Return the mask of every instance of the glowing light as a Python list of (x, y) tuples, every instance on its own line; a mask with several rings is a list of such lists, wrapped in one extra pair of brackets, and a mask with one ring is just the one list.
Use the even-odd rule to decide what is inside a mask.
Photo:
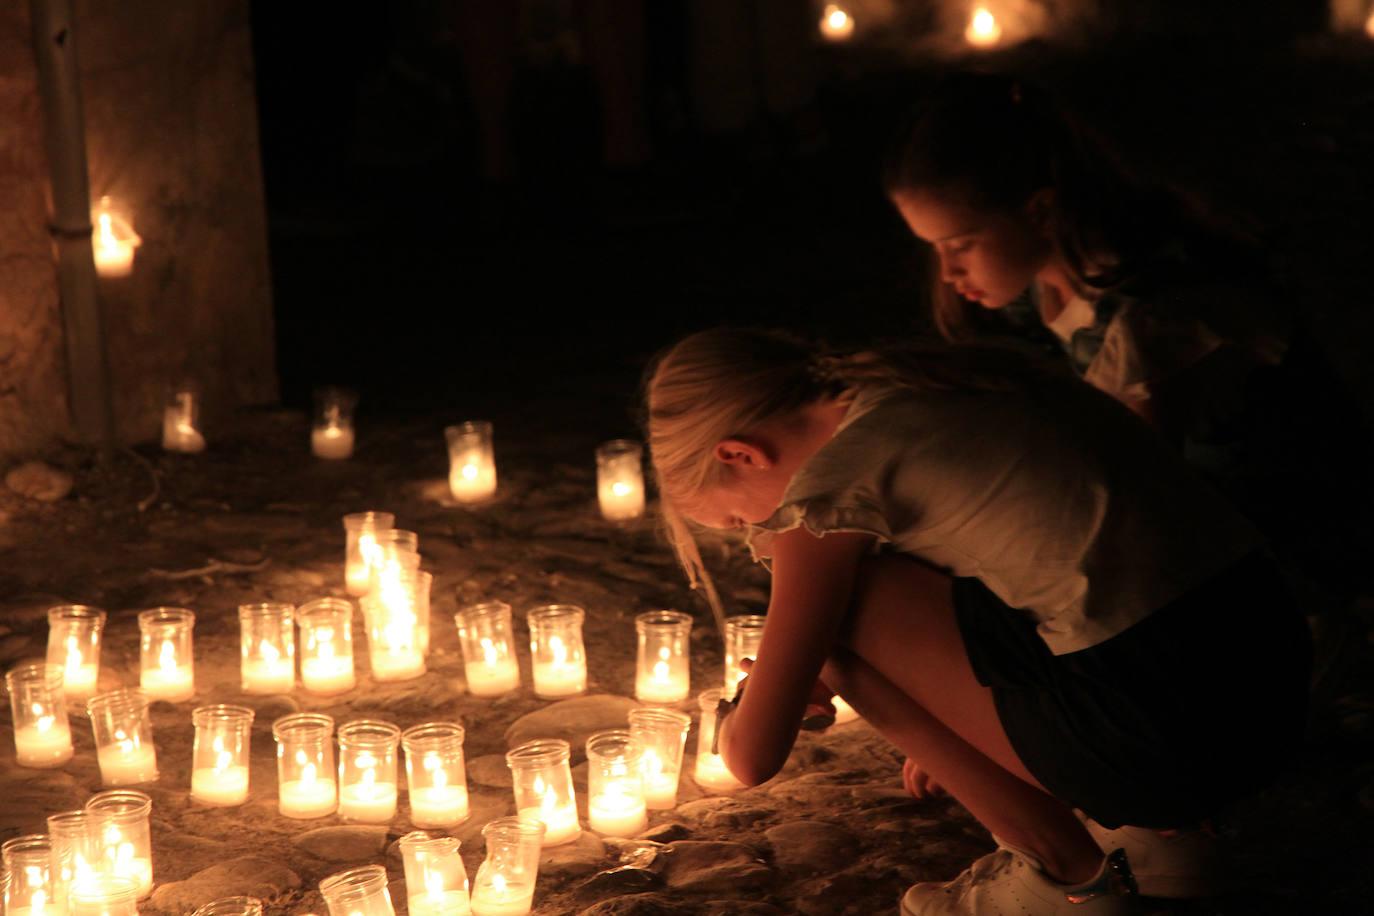
[(837, 4), (827, 4), (823, 10), (820, 25), (820, 32), (826, 40), (834, 42), (847, 41), (852, 35), (855, 28), (855, 23), (853, 18), (845, 8)]
[(1002, 34), (1002, 29), (995, 17), (986, 7), (979, 6), (975, 8), (971, 16), (969, 24), (965, 31), (965, 39), (974, 46), (985, 48), (994, 46), (1000, 41)]

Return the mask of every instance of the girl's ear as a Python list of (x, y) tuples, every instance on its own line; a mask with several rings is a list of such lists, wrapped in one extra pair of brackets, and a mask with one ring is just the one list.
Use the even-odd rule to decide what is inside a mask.
[(739, 439), (732, 438), (720, 440), (713, 449), (714, 457), (721, 463), (759, 470), (766, 470), (773, 464), (773, 460), (767, 449), (759, 444)]
[(1026, 215), (1037, 229), (1043, 231), (1049, 230), (1055, 202), (1055, 192), (1053, 188), (1046, 187), (1038, 190), (1031, 194), (1025, 205), (1025, 211)]

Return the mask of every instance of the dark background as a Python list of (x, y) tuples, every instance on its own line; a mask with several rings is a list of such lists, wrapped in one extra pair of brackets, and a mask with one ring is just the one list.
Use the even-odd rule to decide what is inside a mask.
[[(1368, 389), (1363, 341), (1371, 309), (1362, 266), (1371, 258), (1368, 207), (1374, 197), (1374, 39), (1331, 33), (1326, 3), (1219, 4), (1083, 0), (1044, 4), (1048, 24), (1040, 37), (984, 54), (939, 37), (941, 3), (894, 3), (899, 16), (839, 47), (816, 38), (817, 5), (741, 0), (755, 17), (734, 47), (752, 48), (760, 61), (780, 30), (803, 30), (811, 86), (802, 103), (777, 111), (759, 97), (747, 125), (713, 131), (698, 114), (691, 73), (718, 52), (693, 44), (692, 2), (509, 2), (509, 18), (458, 0), (408, 0), (343, 8), (259, 0), (252, 8), (282, 391), (286, 403), (306, 404), (312, 385), (333, 381), (357, 387), (366, 405), (480, 413), (489, 399), (557, 390), (606, 397), (629, 408), (646, 357), (688, 330), (723, 322), (784, 325), (847, 341), (913, 333), (925, 325), (923, 254), (879, 192), (878, 166), (893, 123), (926, 84), (953, 66), (1005, 70), (1046, 82), (1098, 126), (1139, 170), (1199, 193), (1230, 219), (1262, 234), (1296, 304), (1353, 386)], [(496, 170), (483, 159), (474, 88), (497, 52), (509, 54), (508, 153)], [(640, 156), (607, 155), (607, 58), (642, 88)], [(592, 13), (640, 15), (627, 46), (623, 28), (597, 28)]]

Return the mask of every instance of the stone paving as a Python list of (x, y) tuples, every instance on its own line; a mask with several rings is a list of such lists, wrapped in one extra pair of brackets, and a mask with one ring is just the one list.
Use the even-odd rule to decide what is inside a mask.
[[(278, 815), (271, 721), (298, 709), (328, 712), (339, 723), (368, 716), (407, 726), (440, 718), (464, 723), (473, 816), (452, 833), (461, 839), (469, 877), (481, 862), (485, 821), (514, 811), (510, 779), (502, 755), (514, 740), (537, 734), (569, 738), (584, 825), (586, 772), (580, 741), (597, 729), (622, 725), (634, 691), (634, 613), (668, 606), (692, 612), (692, 693), (720, 683), (723, 657), (716, 629), (649, 521), (618, 529), (597, 516), (591, 453), (596, 441), (629, 432), (598, 408), (569, 409), (553, 398), (493, 410), (502, 485), (495, 502), (474, 510), (447, 500), (441, 418), (396, 416), (364, 428), (355, 458), (337, 464), (311, 459), (304, 416), (284, 410), (245, 413), (210, 431), (211, 449), (199, 456), (166, 455), (150, 445), (99, 460), (75, 448), (44, 455), (50, 467), (71, 475), (71, 493), (51, 478), (0, 492), (0, 664), (43, 653), (48, 606), (75, 601), (108, 608), (100, 687), (137, 684), (137, 610), (165, 604), (195, 609), (196, 697), (190, 702), (152, 706), (161, 778), (150, 786), (156, 891), (141, 907), (144, 914), (184, 914), (219, 895), (254, 894), (275, 914), (324, 913), (317, 883), (332, 872), (368, 862), (386, 865), (397, 912), (407, 912), (397, 838), (410, 830), (405, 800), (389, 826), (347, 826), (334, 817), (298, 822)], [(951, 799), (915, 801), (900, 790), (900, 756), (863, 721), (802, 736), (785, 770), (764, 786), (727, 795), (705, 793), (684, 776), (676, 810), (652, 813), (648, 830), (636, 840), (604, 840), (587, 831), (578, 842), (543, 852), (534, 912), (538, 914), (890, 914), (909, 882), (950, 877), (992, 846), (989, 836)], [(237, 604), (343, 596), (341, 516), (364, 508), (393, 511), (398, 525), (418, 532), (424, 567), (435, 574), (429, 673), (411, 682), (377, 683), (369, 676), (363, 640), (355, 644), (360, 684), (340, 697), (320, 699), (298, 688), (289, 695), (253, 697), (239, 693)], [(1226, 902), (1157, 909), (1177, 913), (1355, 913), (1371, 899), (1370, 739), (1374, 732), (1374, 693), (1350, 682), (1319, 718), (1305, 769), (1237, 815), (1245, 889)], [(467, 694), (452, 613), (462, 604), (495, 598), (515, 607), (517, 642), (524, 639), (523, 611), (553, 600), (585, 607), (590, 682), (586, 697), (551, 704), (532, 695), (528, 651), (521, 648), (522, 689), (494, 701)], [(76, 807), (101, 788), (89, 723), (79, 713), (72, 718), (76, 757), (56, 771), (25, 769), (13, 764), (11, 720), (0, 723), (0, 838), (43, 830), (46, 815)], [(192, 707), (222, 701), (255, 708), (249, 802), (237, 808), (207, 808), (189, 799)], [(766, 578), (728, 541), (703, 545), (732, 613), (760, 612), (766, 605)]]

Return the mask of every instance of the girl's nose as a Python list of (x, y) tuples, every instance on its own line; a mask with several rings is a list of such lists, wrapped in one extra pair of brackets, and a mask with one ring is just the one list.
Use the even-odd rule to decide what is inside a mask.
[(952, 282), (963, 275), (965, 272), (963, 268), (948, 257), (940, 256), (941, 279), (945, 282)]

